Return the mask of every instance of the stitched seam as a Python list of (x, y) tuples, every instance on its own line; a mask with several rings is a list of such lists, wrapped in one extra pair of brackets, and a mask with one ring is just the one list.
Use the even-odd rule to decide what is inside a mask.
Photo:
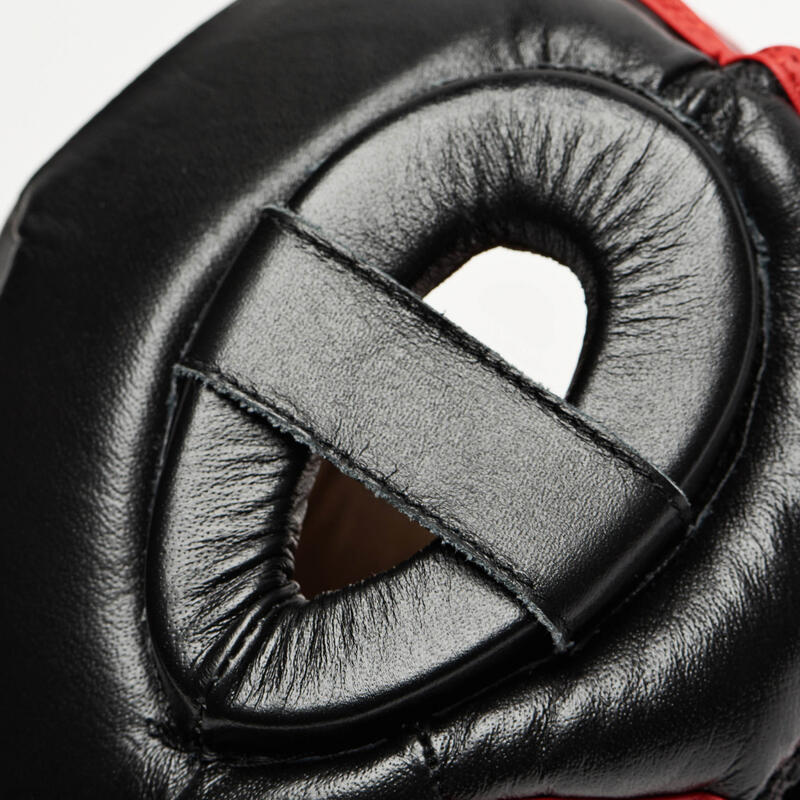
[[(618, 74), (588, 67), (565, 64), (545, 60), (534, 64), (510, 68), (502, 66), (479, 74), (458, 77), (441, 81), (406, 99), (399, 107), (372, 120), (348, 139), (343, 147), (338, 147), (328, 156), (305, 172), (299, 182), (300, 186), (305, 186), (314, 175), (324, 172), (327, 166), (341, 155), (343, 148), (358, 142), (390, 121), (410, 113), (427, 101), (460, 87), (478, 87), (506, 79), (520, 79), (526, 76), (537, 77), (542, 71), (594, 78), (622, 88), (653, 103), (671, 119), (689, 130), (728, 165), (733, 164), (723, 149), (712, 139), (698, 121), (652, 90), (645, 88)], [(739, 84), (721, 65), (700, 62), (689, 67), (690, 71), (699, 69), (709, 73), (716, 73), (727, 85), (739, 89)], [(679, 83), (683, 73), (674, 76), (670, 83)]]
[(429, 731), (422, 726), (417, 726), (415, 732), (422, 751), (423, 763), (427, 771), (434, 800), (443, 800), (443, 797), (437, 773), (439, 765), (439, 759), (433, 744)]
[[(155, 472), (151, 485), (151, 494), (148, 506), (148, 517), (152, 525), (159, 489), (168, 459), (170, 438), (178, 408), (178, 384), (177, 377), (173, 368), (166, 404), (166, 413), (156, 463)], [(242, 250), (253, 236), (257, 223), (254, 223), (225, 268), (220, 271), (220, 275), (212, 282), (212, 286), (179, 351), (181, 358), (189, 351), (192, 342), (214, 302), (216, 295), (239, 260)], [(143, 620), (147, 623), (143, 626), (149, 645), (149, 654), (154, 660), (153, 669), (160, 684), (164, 685), (165, 679), (159, 666), (160, 660), (160, 649), (156, 642), (149, 624), (149, 605), (147, 601), (148, 561), (151, 534), (145, 538), (145, 548), (143, 560), (145, 568), (142, 578), (143, 592)], [(194, 747), (185, 749), (187, 753), (192, 753), (201, 758), (206, 750), (203, 736), (207, 697), (211, 690), (209, 686), (199, 697), (190, 698), (196, 707), (191, 731)]]
[(180, 375), (198, 381), (222, 396), (232, 399), (244, 405), (245, 409), (265, 417), (297, 438), (314, 450), (336, 462), (343, 470), (366, 480), (382, 496), (400, 506), (416, 520), (433, 523), (437, 533), (449, 544), (462, 552), (468, 559), (477, 556), (489, 564), (482, 564), (489, 576), (508, 590), (552, 633), (559, 649), (568, 646), (562, 622), (556, 622), (528, 597), (522, 596), (514, 582), (494, 573), (493, 567), (508, 574), (532, 594), (535, 590), (527, 577), (503, 557), (488, 550), (484, 545), (453, 526), (437, 514), (406, 494), (390, 486), (387, 482), (338, 446), (317, 434), (287, 411), (266, 400), (236, 377), (219, 369), (197, 362), (176, 366), (175, 370)]
[[(690, 504), (683, 491), (643, 458), (623, 448), (614, 440), (563, 404), (554, 396), (549, 395), (483, 347), (475, 340), (452, 325), (430, 307), (419, 301), (399, 285), (383, 274), (359, 262), (354, 256), (344, 253), (315, 229), (314, 233), (298, 224), (299, 216), (272, 205), (264, 210), (279, 226), (310, 245), (323, 256), (331, 259), (365, 282), (388, 295), (406, 310), (421, 318), (452, 344), (477, 359), (479, 364), (489, 369), (503, 380), (507, 381), (540, 406), (550, 416), (577, 434), (623, 463), (653, 486), (686, 524), (690, 523)], [(679, 503), (676, 497), (684, 502)]]
[(192, 729), (193, 736), (199, 754), (203, 753), (205, 749), (204, 742), (204, 725), (207, 707), (206, 704), (206, 697), (204, 696), (197, 700), (197, 712), (194, 717)]
[(787, 68), (783, 61), (787, 61), (796, 67), (800, 68), (800, 57), (790, 48), (769, 48), (761, 54), (765, 64), (777, 74), (779, 78), (789, 84), (793, 92), (800, 92), (800, 73), (795, 73), (791, 69)]
[(628, 605), (632, 600), (661, 574), (667, 567), (688, 545), (695, 531), (700, 528), (704, 519), (711, 513), (714, 503), (734, 473), (743, 455), (747, 445), (766, 367), (769, 340), (768, 329), (768, 291), (765, 267), (762, 263), (759, 280), (762, 296), (760, 320), (762, 331), (762, 341), (758, 358), (754, 360), (752, 386), (746, 406), (745, 421), (737, 444), (734, 430), (727, 438), (728, 443), (719, 457), (724, 458), (725, 454), (733, 451), (734, 454), (727, 468), (714, 486), (688, 533), (658, 565), (629, 593), (595, 625), (591, 631), (582, 637), (581, 647), (585, 646), (592, 638), (600, 632), (609, 618)]

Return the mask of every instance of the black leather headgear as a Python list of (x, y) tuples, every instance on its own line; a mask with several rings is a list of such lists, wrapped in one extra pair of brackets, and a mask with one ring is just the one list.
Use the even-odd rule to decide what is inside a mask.
[[(800, 773), (800, 498), (800, 124), (789, 79), (765, 56), (719, 64), (683, 39), (701, 34), (630, 0), (307, 0), (292, 4), (246, 0), (230, 7), (160, 60), (72, 140), (32, 181), (0, 238), (0, 512), (6, 742), (0, 786), (4, 797), (457, 800), (541, 796), (626, 797), (699, 791), (742, 800), (782, 796)], [(419, 299), (473, 255), (497, 244), (533, 250), (569, 264), (582, 279), (589, 311), (588, 335), (567, 400), (545, 392)], [(433, 532), (437, 541), (391, 570), (307, 601), (293, 577), (294, 553), (320, 455)]]

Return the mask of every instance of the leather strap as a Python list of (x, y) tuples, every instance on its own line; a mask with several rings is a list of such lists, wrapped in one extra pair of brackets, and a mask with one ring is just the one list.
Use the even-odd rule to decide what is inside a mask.
[(328, 459), (451, 544), (512, 593), (548, 627), (558, 648), (566, 647), (577, 629), (632, 581), (653, 568), (688, 520), (688, 502), (680, 490), (652, 465), (590, 420), (531, 382), (386, 275), (359, 263), (289, 212), (270, 208), (242, 257), (227, 278), (180, 371), (232, 397)]

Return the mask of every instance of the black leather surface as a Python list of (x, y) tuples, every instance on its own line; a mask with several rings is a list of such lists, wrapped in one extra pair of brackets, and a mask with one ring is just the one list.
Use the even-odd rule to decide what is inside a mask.
[(742, 217), (717, 158), (698, 137), (641, 95), (583, 73), (541, 69), (535, 72), (519, 71), (447, 87), (422, 100), (330, 160), (293, 201), (300, 213), (326, 231), (333, 231), (350, 251), (422, 292), (477, 252), (502, 244), (540, 251), (574, 267), (582, 279), (589, 306), (588, 337), (569, 400), (637, 449), (693, 495), (702, 486), (728, 429), (731, 408), (737, 408), (759, 315), (757, 286)]
[[(8, 797), (387, 798), (504, 798), (544, 794), (622, 796), (704, 789), (740, 799), (783, 790), (800, 730), (797, 497), (800, 484), (799, 358), (800, 122), (760, 65), (716, 69), (632, 2), (434, 0), (379, 3), (305, 0), (298, 4), (239, 2), (166, 56), (73, 140), (35, 177), (0, 239), (0, 329), (2, 492), (2, 605), (6, 726), (13, 734), (3, 753), (4, 789)], [(151, 635), (164, 597), (145, 564), (157, 491), (194, 492), (196, 504), (179, 504), (180, 524), (215, 531), (214, 558), (229, 538), (230, 580), (207, 587), (199, 608), (234, 612), (260, 588), (264, 605), (291, 583), (291, 553), (311, 472), (302, 449), (207, 389), (172, 381), (199, 318), (268, 204), (292, 205), (368, 263), (421, 290), (496, 238), (568, 256), (593, 290), (593, 335), (570, 398), (686, 488), (701, 514), (694, 536), (648, 584), (567, 655), (552, 660), (518, 604), (439, 544), (387, 575), (321, 600), (330, 628), (317, 627), (319, 607), (291, 598), (275, 620), (301, 638), (275, 636), (270, 659), (253, 660), (246, 629), (212, 708), (194, 708), (173, 680), (177, 666), (155, 656)], [(568, 229), (527, 227), (525, 198), (496, 192), (493, 180), (525, 160), (525, 149), (464, 179), (464, 139), (439, 150), (435, 188), (421, 181), (434, 135), (403, 141), (412, 109), (450, 84), (546, 68), (645, 97), (710, 169), (698, 206), (720, 226), (677, 226), (682, 235), (667, 251), (631, 253), (626, 281), (603, 283), (646, 219), (654, 198), (632, 194), (611, 168), (630, 152), (625, 136), (609, 165), (583, 163), (548, 174)], [(309, 737), (301, 725), (276, 743), (274, 731), (240, 739), (220, 729), (221, 712), (246, 706), (269, 683), (269, 701), (302, 710), (297, 722), (342, 718), (380, 695), (400, 704), (423, 684), (432, 690), (403, 713)], [(204, 626), (194, 607), (179, 643), (191, 657), (228, 644), (225, 625)], [(650, 180), (656, 194), (676, 172), (684, 189), (692, 185), (685, 161), (662, 157)], [(350, 663), (335, 688), (315, 686), (315, 666), (336, 656)], [(407, 660), (381, 660), (384, 629), (406, 635)], [(176, 574), (202, 563), (202, 550), (177, 551)], [(655, 266), (680, 263), (681, 250), (689, 266), (651, 283)], [(752, 285), (752, 253), (764, 274), (765, 297)], [(410, 145), (410, 180), (391, 168)], [(184, 411), (165, 448), (168, 423), (180, 398)], [(364, 698), (346, 679), (352, 673), (376, 692)], [(613, 226), (609, 196), (629, 206)], [(476, 662), (476, 642), (496, 642)], [(462, 679), (441, 681), (444, 663)], [(387, 114), (402, 127), (394, 144)], [(273, 574), (258, 573), (268, 555)], [(355, 179), (352, 163), (370, 166)]]
[[(520, 601), (552, 633), (557, 650), (571, 646), (574, 634), (634, 575), (655, 566), (667, 543), (690, 525), (690, 503), (678, 487), (627, 445), (529, 381), (378, 270), (363, 265), (295, 215), (269, 208), (245, 255), (225, 282), (179, 370), (181, 375), (194, 378), (246, 406), (361, 481), (433, 531)], [(193, 547), (183, 536), (165, 547), (179, 551)], [(164, 587), (173, 586), (182, 575), (165, 576)]]

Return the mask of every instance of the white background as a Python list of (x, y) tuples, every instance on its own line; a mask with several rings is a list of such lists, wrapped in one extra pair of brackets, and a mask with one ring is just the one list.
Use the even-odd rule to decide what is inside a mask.
[[(6, 217), (27, 179), (65, 140), (152, 61), (201, 22), (228, 3), (222, 0), (0, 0), (0, 217)], [(501, 250), (479, 257), (484, 263), (472, 264), (428, 299), (535, 378), (561, 393), (566, 389), (580, 347), (583, 313), (580, 289), (572, 274), (556, 265), (531, 262), (538, 257)], [(774, 44), (800, 44), (800, 3), (796, 0), (693, 0), (692, 7), (741, 48), (750, 51)]]

